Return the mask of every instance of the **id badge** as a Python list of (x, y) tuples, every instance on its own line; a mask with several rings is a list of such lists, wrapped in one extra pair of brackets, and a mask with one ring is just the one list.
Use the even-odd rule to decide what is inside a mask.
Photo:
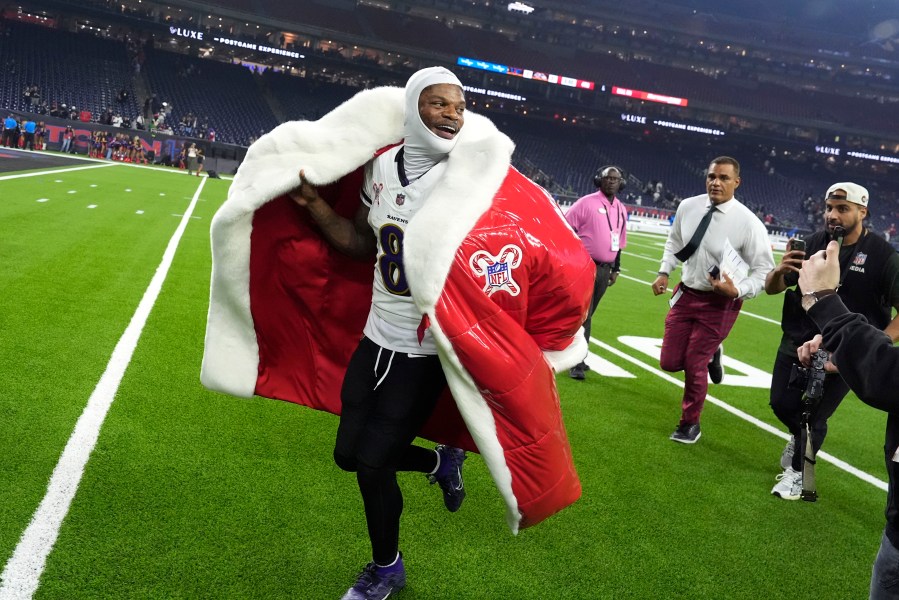
[(683, 291), (679, 285), (676, 291), (673, 295), (669, 302), (669, 307), (673, 308), (676, 303), (682, 295)]
[(611, 232), (611, 252), (618, 252), (620, 249), (620, 232)]

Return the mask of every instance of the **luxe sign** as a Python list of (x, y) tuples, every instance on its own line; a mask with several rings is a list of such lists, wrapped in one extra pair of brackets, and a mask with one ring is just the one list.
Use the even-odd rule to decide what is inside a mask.
[(200, 41), (204, 40), (204, 33), (201, 31), (185, 29), (180, 27), (170, 26), (169, 31), (171, 35), (185, 38), (190, 39), (195, 39)]

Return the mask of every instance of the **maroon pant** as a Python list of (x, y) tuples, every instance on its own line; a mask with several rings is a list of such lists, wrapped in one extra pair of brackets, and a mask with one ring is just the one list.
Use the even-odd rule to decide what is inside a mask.
[(660, 360), (660, 365), (663, 370), (671, 372), (685, 371), (685, 382), (680, 425), (698, 423), (708, 389), (708, 364), (719, 345), (728, 335), (741, 309), (742, 300), (735, 300), (710, 292), (697, 291), (680, 284), (678, 288), (684, 292), (667, 314)]

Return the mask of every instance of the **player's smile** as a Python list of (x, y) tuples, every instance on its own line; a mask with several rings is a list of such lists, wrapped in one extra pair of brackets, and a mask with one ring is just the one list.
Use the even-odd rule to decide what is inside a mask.
[(445, 124), (441, 124), (435, 125), (432, 129), (438, 136), (447, 139), (451, 139), (455, 136), (458, 131), (458, 127), (453, 123), (447, 123)]

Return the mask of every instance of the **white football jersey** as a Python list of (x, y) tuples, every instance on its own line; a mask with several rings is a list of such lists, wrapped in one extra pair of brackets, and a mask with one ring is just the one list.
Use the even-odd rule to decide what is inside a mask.
[(435, 185), (439, 183), (446, 166), (446, 161), (441, 161), (413, 183), (408, 183), (397, 159), (403, 147), (399, 146), (387, 151), (366, 165), (364, 182), (361, 192), (362, 201), (370, 208), (368, 219), (377, 239), (378, 254), (374, 268), (373, 302), (364, 331), (365, 335), (381, 346), (395, 351), (416, 354), (436, 354), (436, 346), (429, 331), (419, 345), (418, 330), (422, 315), (413, 302), (405, 275), (403, 263), (403, 243), (406, 226), (427, 199)]

